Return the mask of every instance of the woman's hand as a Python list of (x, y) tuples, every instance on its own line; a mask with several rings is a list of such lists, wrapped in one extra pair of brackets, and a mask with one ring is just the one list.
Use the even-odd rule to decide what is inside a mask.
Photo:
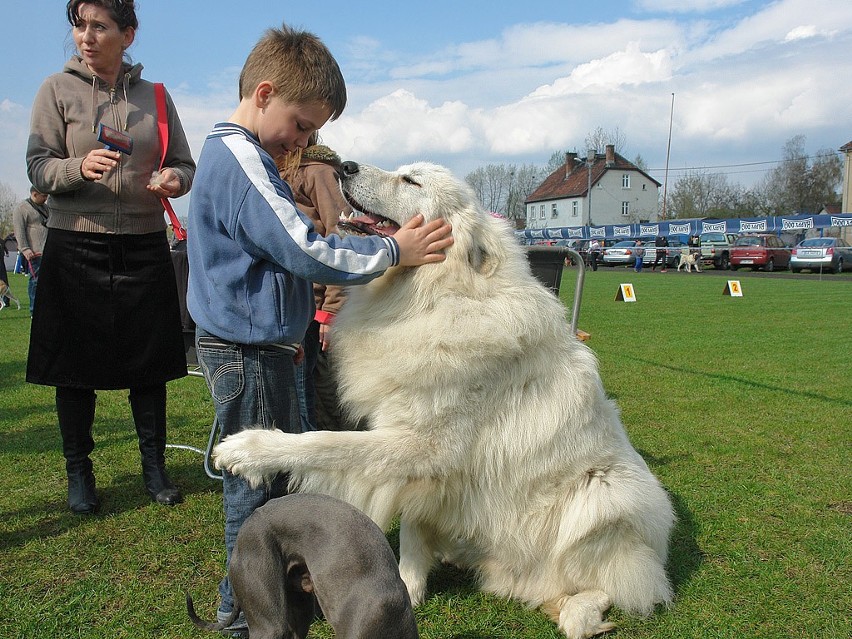
[(175, 171), (170, 168), (165, 168), (161, 171), (155, 171), (152, 176), (146, 188), (162, 198), (167, 197), (175, 197), (179, 193), (181, 185), (180, 180)]
[(102, 149), (95, 149), (91, 151), (85, 156), (81, 165), (81, 174), (84, 179), (90, 181), (95, 181), (99, 180), (107, 173), (116, 167), (120, 160), (121, 153), (104, 148)]

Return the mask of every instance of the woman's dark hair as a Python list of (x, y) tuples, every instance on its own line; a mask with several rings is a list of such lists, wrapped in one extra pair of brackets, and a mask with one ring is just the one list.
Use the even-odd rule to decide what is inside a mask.
[(138, 29), (138, 20), (136, 14), (134, 0), (69, 0), (66, 7), (66, 13), (69, 23), (73, 28), (79, 19), (79, 6), (82, 4), (91, 4), (105, 9), (110, 12), (111, 16), (121, 30), (131, 27), (135, 30)]

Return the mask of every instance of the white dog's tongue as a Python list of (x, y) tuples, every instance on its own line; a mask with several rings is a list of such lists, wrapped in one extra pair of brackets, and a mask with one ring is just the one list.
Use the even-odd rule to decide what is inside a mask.
[(366, 213), (354, 212), (347, 216), (342, 213), (338, 226), (344, 228), (367, 234), (385, 236), (392, 236), (400, 228), (397, 224), (386, 218), (377, 215)]

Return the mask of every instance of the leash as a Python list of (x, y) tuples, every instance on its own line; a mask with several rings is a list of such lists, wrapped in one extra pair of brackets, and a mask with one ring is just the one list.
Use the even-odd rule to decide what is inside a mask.
[[(161, 151), (161, 155), (160, 170), (162, 170), (166, 155), (169, 137), (169, 133), (166, 106), (165, 91), (163, 83), (155, 83), (155, 93), (157, 113), (158, 128)], [(185, 240), (187, 236), (186, 232), (176, 215), (172, 206), (168, 198), (161, 198), (161, 201), (171, 221), (175, 237), (179, 240)]]
[[(25, 257), (32, 281), (37, 282), (38, 278), (38, 275), (33, 268), (31, 260), (27, 260)], [(34, 253), (34, 257), (41, 257), (41, 254), (35, 255)]]

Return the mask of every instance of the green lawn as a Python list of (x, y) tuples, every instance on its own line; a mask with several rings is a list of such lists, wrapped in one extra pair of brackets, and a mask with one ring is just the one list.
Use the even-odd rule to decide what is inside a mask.
[[(616, 638), (749, 637), (848, 638), (852, 633), (852, 394), (850, 371), (852, 276), (781, 279), (727, 274), (743, 283), (744, 298), (723, 296), (725, 276), (601, 269), (587, 277), (578, 327), (592, 334), (588, 345), (599, 355), (604, 386), (620, 406), (631, 439), (672, 494), (679, 520), (673, 536), (669, 570), (676, 587), (676, 605), (644, 620), (612, 611)], [(172, 509), (152, 505), (141, 483), (136, 439), (125, 392), (99, 392), (93, 461), (103, 502), (102, 515), (88, 518), (73, 517), (66, 509), (64, 468), (53, 408), (53, 389), (25, 384), (24, 374), (29, 328), (27, 311), (0, 310), (0, 469), (0, 638), (187, 638), (212, 636), (193, 627), (186, 618), (182, 592), (189, 588), (203, 617), (213, 615), (224, 558), (220, 486), (203, 473), (200, 455), (171, 448), (167, 455), (172, 476), (185, 492), (186, 502)], [(434, 574), (429, 600), (416, 611), (422, 637), (429, 639), (560, 638), (543, 614), (477, 592), (470, 576), (445, 567)], [(191, 376), (169, 385), (170, 441), (204, 446), (212, 414), (203, 380)], [(621, 282), (635, 284), (636, 303), (614, 301)], [(570, 306), (574, 271), (566, 270), (561, 295)], [(20, 275), (10, 277), (17, 296), (26, 299), (26, 280)], [(328, 627), (317, 623), (310, 637), (333, 637)]]

